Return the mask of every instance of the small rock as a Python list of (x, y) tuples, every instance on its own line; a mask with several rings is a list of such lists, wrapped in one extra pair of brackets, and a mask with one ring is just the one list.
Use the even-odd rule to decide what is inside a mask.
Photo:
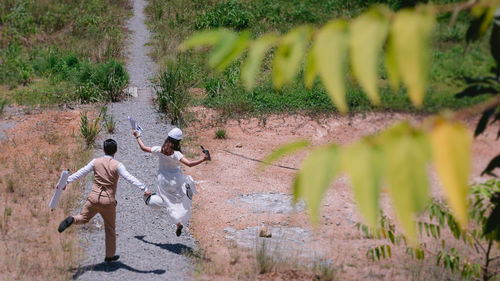
[(262, 226), (259, 232), (259, 237), (269, 238), (272, 237), (272, 234), (270, 230), (267, 226)]
[(236, 148), (240, 148), (243, 146), (241, 145), (243, 144), (239, 143), (235, 145)]

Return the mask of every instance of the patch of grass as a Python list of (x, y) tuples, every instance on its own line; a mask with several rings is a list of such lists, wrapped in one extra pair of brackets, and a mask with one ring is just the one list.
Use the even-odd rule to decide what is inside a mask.
[[(221, 0), (204, 1), (152, 0), (146, 9), (149, 16), (149, 24), (156, 35), (153, 42), (155, 60), (161, 62), (177, 54), (177, 44), (199, 29), (222, 27), (238, 30), (242, 29), (249, 30), (254, 37), (270, 31), (286, 32), (295, 26), (305, 23), (320, 25), (333, 18), (350, 18), (358, 15), (369, 6), (376, 3), (384, 3), (395, 10), (414, 5), (420, 1), (393, 0), (383, 1), (344, 1), (330, 0), (326, 1), (272, 0), (255, 1)], [(449, 26), (450, 13), (444, 13), (438, 17), (438, 22), (433, 42), (433, 63), (430, 70), (430, 84), (422, 108), (415, 108), (409, 101), (404, 88), (396, 90), (387, 87), (387, 79), (382, 60), (379, 66), (381, 106), (373, 106), (358, 85), (348, 80), (346, 87), (348, 106), (352, 112), (383, 111), (436, 112), (444, 108), (455, 109), (477, 103), (482, 99), (457, 100), (452, 96), (461, 90), (463, 85), (462, 78), (468, 76), (487, 75), (493, 62), (489, 54), (488, 35), (465, 51), (462, 43), (467, 26), (467, 17), (460, 13), (455, 26)], [(336, 112), (323, 86), (318, 83), (311, 89), (306, 89), (303, 84), (303, 78), (300, 74), (294, 82), (278, 91), (273, 88), (269, 71), (271, 64), (271, 57), (265, 59), (255, 89), (249, 93), (245, 91), (239, 82), (239, 66), (241, 61), (235, 63), (222, 73), (216, 73), (206, 68), (206, 53), (193, 51), (181, 54), (187, 57), (184, 63), (180, 65), (181, 71), (191, 71), (191, 80), (196, 87), (205, 88), (207, 96), (195, 100), (196, 103), (217, 109), (229, 117), (254, 114), (306, 112), (310, 114)], [(439, 4), (458, 2), (455, 0), (441, 0), (434, 3)]]
[(10, 216), (11, 218), (12, 212), (12, 208), (5, 206), (3, 212), (1, 227), (0, 227), (2, 235), (5, 236), (8, 232), (9, 227), (8, 226)]
[(89, 113), (85, 111), (80, 114), (80, 131), (83, 138), (84, 139), (87, 146), (93, 145), (97, 137), (101, 130), (101, 128), (99, 124), (100, 120), (100, 117), (96, 117), (92, 122), (92, 120), (88, 118), (87, 113)]
[(274, 269), (278, 262), (277, 261), (268, 248), (268, 246), (266, 246), (266, 242), (262, 239), (262, 243), (256, 246), (257, 247), (255, 256), (256, 260), (257, 271), (261, 274), (267, 273), (272, 271)]
[[(41, 1), (8, 1), (0, 3), (0, 26), (2, 26), (2, 37), (0, 37), (0, 84), (7, 85), (15, 92), (8, 94), (17, 97), (14, 101), (23, 104), (51, 104), (70, 101), (91, 102), (104, 100), (115, 101), (121, 98), (122, 91), (128, 82), (128, 75), (121, 62), (117, 60), (122, 57), (124, 27), (123, 23), (131, 13), (129, 0), (91, 0), (82, 5), (78, 2), (49, 0)], [(37, 81), (52, 84), (43, 90), (49, 98), (44, 98), (39, 90)], [(26, 96), (30, 96), (27, 101)]]
[(218, 139), (226, 139), (226, 130), (224, 129), (217, 129), (215, 132), (215, 137)]
[(314, 280), (323, 281), (334, 281), (339, 280), (338, 274), (336, 269), (328, 262), (325, 260), (321, 259), (319, 260), (315, 260), (313, 264), (312, 270), (317, 276), (318, 277)]
[(187, 105), (189, 101), (189, 96), (186, 76), (179, 63), (169, 63), (165, 70), (160, 73), (154, 80), (154, 89), (156, 93), (158, 106), (162, 111), (166, 113), (171, 122), (171, 124), (180, 126), (185, 124), (185, 114)]
[(9, 101), (7, 98), (1, 97), (0, 98), (0, 115), (2, 114), (6, 106), (8, 105)]

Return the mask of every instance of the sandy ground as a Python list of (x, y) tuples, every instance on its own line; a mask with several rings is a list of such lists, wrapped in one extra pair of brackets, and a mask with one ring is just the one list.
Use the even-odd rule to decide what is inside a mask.
[[(320, 117), (307, 117), (299, 115), (273, 115), (263, 119), (221, 120), (216, 113), (199, 107), (192, 110), (200, 121), (191, 124), (185, 131), (186, 156), (198, 154), (198, 144), (202, 144), (211, 151), (213, 160), (186, 171), (198, 181), (198, 193), (193, 202), (192, 232), (206, 254), (205, 269), (201, 279), (267, 279), (271, 280), (312, 279), (314, 275), (289, 271), (255, 276), (251, 274), (255, 267), (254, 249), (244, 249), (228, 239), (225, 229), (229, 227), (238, 231), (251, 227), (299, 227), (311, 232), (301, 251), (311, 253), (319, 258), (329, 260), (340, 280), (386, 280), (409, 280), (408, 274), (419, 270), (407, 265), (404, 255), (397, 260), (373, 263), (366, 258), (366, 250), (381, 241), (364, 238), (354, 225), (360, 220), (346, 176), (342, 176), (333, 183), (322, 202), (320, 226), (311, 227), (306, 211), (285, 214), (265, 213), (251, 213), (248, 205), (230, 203), (240, 196), (253, 193), (268, 192), (291, 194), (294, 170), (271, 166), (263, 171), (258, 169), (259, 162), (247, 159), (261, 159), (281, 145), (294, 140), (307, 139), (316, 145), (331, 142), (342, 144), (349, 143), (365, 135), (372, 134), (400, 120), (419, 121), (425, 117), (392, 113), (371, 113), (348, 116)], [(483, 181), (487, 179), (479, 177), (480, 172), (492, 158), (500, 152), (499, 142), (495, 142), (496, 130), (491, 129), (475, 140), (473, 146), (472, 181)], [(304, 155), (297, 154), (280, 160), (277, 164), (298, 168)], [(226, 131), (226, 139), (215, 139), (215, 132), (218, 128)], [(287, 258), (288, 265), (300, 264), (301, 252), (294, 258)], [(439, 196), (439, 191), (437, 179), (432, 175), (433, 192)], [(380, 203), (388, 210), (389, 201), (384, 195)], [(464, 120), (470, 128), (474, 128), (475, 120)], [(288, 242), (284, 238), (281, 248), (286, 250)]]

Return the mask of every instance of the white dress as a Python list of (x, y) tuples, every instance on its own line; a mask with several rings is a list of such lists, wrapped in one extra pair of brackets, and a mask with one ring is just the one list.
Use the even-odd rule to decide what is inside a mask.
[(195, 194), (196, 192), (191, 176), (185, 177), (184, 176), (180, 168), (180, 160), (184, 157), (182, 153), (178, 151), (174, 151), (172, 155), (168, 156), (161, 153), (161, 146), (154, 146), (151, 153), (159, 158), (159, 166), (157, 176), (157, 187), (158, 191), (156, 195), (151, 196), (150, 200), (148, 205), (161, 212), (165, 215), (164, 218), (168, 223), (180, 223), (185, 224), (189, 221), (191, 214), (191, 201), (186, 194), (186, 183), (188, 183)]

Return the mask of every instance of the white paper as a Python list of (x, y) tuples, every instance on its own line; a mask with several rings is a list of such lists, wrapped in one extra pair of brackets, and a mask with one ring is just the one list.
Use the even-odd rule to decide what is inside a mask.
[(138, 134), (141, 135), (142, 131), (142, 129), (136, 122), (132, 117), (128, 116), (128, 118), (130, 122), (131, 128), (134, 130), (138, 131)]
[(49, 206), (52, 210), (56, 208), (57, 206), (62, 193), (63, 189), (66, 185), (67, 180), (70, 174), (70, 171), (68, 170), (62, 172), (55, 192), (53, 196), (50, 201)]

